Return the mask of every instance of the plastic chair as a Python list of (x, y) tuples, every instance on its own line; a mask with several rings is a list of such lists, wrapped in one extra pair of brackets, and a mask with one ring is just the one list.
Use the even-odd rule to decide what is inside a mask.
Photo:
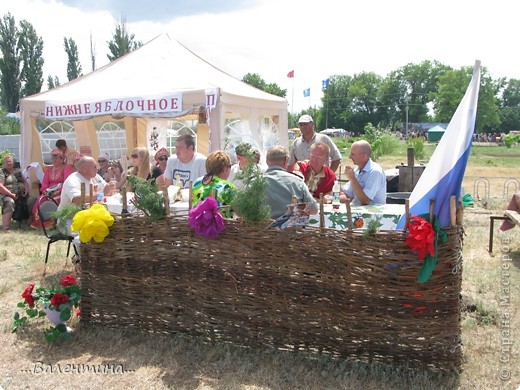
[[(53, 229), (56, 224), (57, 220), (54, 214), (58, 208), (58, 204), (52, 197), (45, 195), (38, 200), (38, 213), (45, 236), (49, 239), (46, 253), (45, 264), (47, 264), (50, 247), (52, 243), (60, 241), (68, 241), (67, 258), (69, 256), (71, 244), (73, 244), (74, 238), (73, 236), (65, 234)], [(76, 256), (78, 253), (75, 246), (73, 245)], [(49, 226), (49, 222), (52, 223), (52, 227), (45, 227)]]

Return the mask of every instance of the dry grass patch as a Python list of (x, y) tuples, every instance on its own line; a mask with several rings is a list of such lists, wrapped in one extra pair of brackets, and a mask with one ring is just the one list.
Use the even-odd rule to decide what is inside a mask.
[[(517, 310), (520, 299), (520, 227), (501, 233), (496, 225), (494, 257), (487, 254), (489, 215), (501, 213), (504, 209), (486, 210), (477, 202), (476, 207), (465, 209), (464, 232), (463, 295), (471, 300), (468, 310), (463, 312), (461, 317), (464, 362), (462, 373), (438, 373), (381, 364), (370, 364), (302, 353), (245, 348), (228, 344), (211, 344), (181, 335), (173, 336), (133, 332), (130, 328), (118, 330), (83, 326), (80, 321), (73, 324), (74, 336), (69, 342), (52, 345), (45, 343), (42, 331), (47, 325), (44, 320), (32, 322), (24, 332), (15, 334), (10, 333), (13, 312), (23, 290), (29, 282), (51, 284), (67, 273), (74, 272), (73, 263), (65, 259), (66, 243), (53, 244), (45, 278), (43, 263), (47, 241), (40, 232), (14, 230), (0, 235), (0, 363), (2, 372), (0, 386), (5, 389), (30, 388), (62, 388), (93, 389), (101, 388), (206, 389), (431, 389), (516, 389), (520, 383), (518, 355), (519, 334), (514, 332), (520, 325)], [(510, 329), (515, 343), (510, 353), (505, 352), (503, 315), (510, 314)], [(509, 304), (500, 306), (505, 293), (503, 289), (506, 279), (510, 285)], [(81, 374), (59, 373), (55, 370), (68, 368), (75, 370), (88, 370)], [(512, 380), (504, 381), (500, 377), (502, 370), (509, 370)], [(507, 279), (503, 272), (505, 263), (509, 264)], [(505, 261), (503, 256), (508, 256), (511, 260)], [(509, 362), (504, 362), (504, 357), (509, 357)]]

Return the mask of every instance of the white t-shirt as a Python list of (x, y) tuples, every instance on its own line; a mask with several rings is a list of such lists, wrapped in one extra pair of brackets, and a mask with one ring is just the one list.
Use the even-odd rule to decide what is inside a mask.
[(194, 181), (200, 177), (204, 176), (206, 173), (206, 166), (205, 168), (206, 157), (199, 153), (195, 153), (193, 159), (187, 163), (183, 163), (178, 159), (176, 155), (169, 157), (164, 174), (165, 178), (173, 181), (174, 185), (178, 179), (180, 178), (183, 188), (188, 188), (189, 181)]
[(64, 181), (61, 193), (60, 202), (58, 209), (60, 209), (64, 206), (72, 203), (73, 198), (77, 197), (81, 195), (81, 183), (85, 183), (85, 191), (86, 195), (90, 195), (90, 184), (94, 185), (93, 186), (93, 193), (95, 194), (100, 192), (104, 192), (104, 189), (107, 183), (103, 179), (98, 173), (93, 179), (87, 179), (78, 172), (74, 172), (69, 175), (65, 181)]
[[(236, 175), (243, 172), (240, 168), (238, 163), (235, 164), (231, 166), (230, 174), (227, 180), (235, 185), (237, 189), (242, 189), (244, 188), (244, 184), (242, 180), (237, 178), (236, 179)], [(261, 165), (257, 164), (257, 167), (260, 172), (265, 172), (265, 170)]]

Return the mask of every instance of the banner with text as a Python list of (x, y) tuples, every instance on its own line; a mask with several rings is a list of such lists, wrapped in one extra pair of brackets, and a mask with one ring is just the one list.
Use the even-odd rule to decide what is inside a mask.
[(116, 115), (131, 114), (135, 115), (144, 114), (158, 114), (182, 111), (182, 93), (176, 93), (165, 96), (153, 98), (144, 98), (140, 97), (108, 100), (86, 103), (55, 104), (51, 102), (46, 102), (44, 117), (51, 119), (59, 119), (76, 118), (107, 115)]

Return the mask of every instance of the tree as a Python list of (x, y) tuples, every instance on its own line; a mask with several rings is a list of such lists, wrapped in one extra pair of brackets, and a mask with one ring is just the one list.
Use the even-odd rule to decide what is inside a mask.
[(520, 129), (520, 80), (514, 79), (507, 80), (509, 81), (504, 80), (504, 87), (499, 98), (500, 110), (500, 117), (501, 123), (500, 130), (504, 132)]
[(347, 96), (349, 87), (352, 81), (352, 76), (344, 75), (333, 75), (329, 77), (329, 84), (326, 90), (323, 91), (324, 95), (322, 99), (323, 110), (324, 114), (319, 117), (317, 124), (318, 128), (334, 127), (337, 128), (348, 128), (346, 124), (348, 122), (349, 116)]
[(430, 120), (428, 106), (431, 101), (431, 94), (437, 91), (439, 77), (452, 68), (435, 61), (424, 61), (419, 64), (414, 64), (410, 63), (390, 73), (383, 82), (381, 87), (379, 99), (381, 103), (382, 113), (382, 122), (392, 127), (400, 122), (405, 122), (407, 117), (410, 123), (426, 122)]
[(94, 71), (96, 70), (95, 51), (95, 46), (93, 42), (92, 32), (90, 35), (90, 47), (91, 65), (91, 70)]
[(5, 14), (0, 22), (0, 47), (2, 55), (0, 59), (0, 70), (1, 76), (0, 80), (1, 102), (8, 112), (16, 112), (20, 95), (21, 84), (20, 73), (20, 64), (21, 60), (19, 54), (19, 49), (17, 44), (18, 38), (18, 30), (16, 26), (14, 17), (9, 12), (6, 16)]
[(379, 123), (378, 98), (378, 92), (382, 81), (381, 77), (372, 72), (363, 72), (353, 76), (337, 75), (329, 77), (329, 85), (324, 91), (322, 102), (325, 111), (325, 115), (320, 115), (317, 124), (319, 128), (331, 127), (344, 128), (359, 133), (368, 122)]
[(26, 20), (22, 20), (20, 23), (19, 47), (22, 64), (21, 77), (22, 86), (21, 97), (32, 95), (40, 92), (43, 84), (43, 68), (44, 60), (42, 55), (43, 51), (43, 41), (41, 37), (38, 37), (34, 28), (31, 23), (27, 22)]
[(275, 83), (267, 84), (260, 75), (256, 74), (248, 73), (242, 78), (242, 81), (259, 89), (271, 94), (281, 97), (286, 97), (287, 89), (282, 89)]
[(50, 75), (48, 75), (47, 82), (47, 86), (49, 90), (54, 88), (60, 86), (60, 82), (58, 77), (56, 75), (54, 78)]
[(78, 49), (76, 43), (72, 38), (68, 38), (64, 37), (64, 48), (66, 53), (68, 57), (67, 70), (67, 76), (69, 81), (73, 80), (77, 78), (83, 74), (81, 74), (82, 68), (79, 59)]
[[(438, 92), (432, 93), (434, 106), (436, 113), (435, 117), (438, 122), (449, 122), (463, 97), (470, 81), (473, 69), (472, 67), (466, 67), (458, 70), (451, 70), (439, 77), (439, 83)], [(488, 76), (486, 68), (482, 68), (481, 73), (481, 79), (478, 102), (476, 124), (476, 131), (497, 131), (500, 122), (498, 102), (496, 96), (497, 87), (493, 80)]]
[(107, 41), (111, 55), (107, 54), (108, 58), (111, 62), (124, 55), (133, 51), (142, 46), (142, 42), (138, 42), (134, 41), (136, 35), (132, 34), (129, 34), (126, 27), (126, 18), (122, 16), (120, 23), (116, 25), (115, 32), (111, 41)]

